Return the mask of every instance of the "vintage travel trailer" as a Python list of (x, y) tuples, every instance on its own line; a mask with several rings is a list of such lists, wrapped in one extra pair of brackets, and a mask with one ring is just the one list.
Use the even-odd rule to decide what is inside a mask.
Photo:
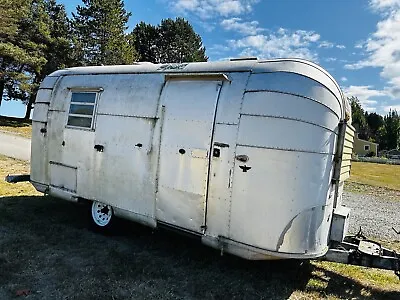
[[(108, 227), (117, 215), (153, 227), (164, 225), (200, 236), (203, 243), (228, 253), (254, 260), (292, 258), (304, 259), (324, 257), (333, 244), (342, 243), (347, 231), (349, 209), (342, 205), (343, 181), (349, 177), (354, 131), (350, 124), (350, 106), (336, 82), (328, 72), (313, 63), (298, 59), (259, 60), (250, 58), (218, 62), (167, 64), (138, 63), (125, 66), (80, 67), (56, 71), (44, 79), (38, 92), (33, 116), (32, 149), (30, 181), (38, 191), (70, 201), (90, 201), (93, 221), (98, 227)], [(345, 262), (350, 256), (339, 249), (330, 259)]]

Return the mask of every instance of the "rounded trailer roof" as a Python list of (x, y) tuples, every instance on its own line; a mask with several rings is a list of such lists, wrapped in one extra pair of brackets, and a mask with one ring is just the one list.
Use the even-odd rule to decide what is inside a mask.
[(246, 72), (259, 73), (284, 72), (295, 73), (309, 78), (318, 82), (328, 88), (342, 104), (342, 108), (343, 116), (349, 109), (349, 105), (338, 84), (335, 80), (326, 70), (314, 63), (303, 59), (291, 59), (293, 58), (284, 59), (262, 60), (254, 58), (232, 59), (228, 61), (206, 62), (180, 63), (155, 64), (148, 62), (138, 62), (131, 65), (95, 66), (69, 68), (56, 71), (49, 75), (51, 77), (57, 76), (80, 75), (120, 74), (161, 73), (161, 74), (182, 73), (197, 73)]

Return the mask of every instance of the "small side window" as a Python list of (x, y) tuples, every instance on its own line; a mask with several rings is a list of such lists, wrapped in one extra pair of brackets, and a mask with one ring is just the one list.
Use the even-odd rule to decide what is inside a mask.
[(96, 102), (97, 94), (96, 92), (72, 92), (70, 107), (69, 112), (67, 125), (73, 127), (85, 128), (92, 129), (93, 127), (93, 123), (95, 107)]
[(370, 149), (370, 145), (364, 145), (364, 149), (365, 151), (369, 151)]

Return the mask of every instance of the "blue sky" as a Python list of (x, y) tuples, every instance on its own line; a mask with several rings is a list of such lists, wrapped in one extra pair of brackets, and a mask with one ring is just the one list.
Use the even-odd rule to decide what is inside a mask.
[[(375, 111), (381, 114), (386, 114), (390, 108), (400, 110), (400, 0), (149, 0), (145, 1), (133, 0), (125, 0), (125, 8), (132, 13), (129, 23), (130, 30), (140, 21), (157, 24), (164, 18), (182, 16), (188, 19), (201, 36), (210, 60), (223, 60), (231, 57), (254, 56), (261, 58), (296, 57), (308, 59), (321, 65), (333, 75), (348, 96), (354, 95), (360, 99), (364, 108), (371, 112)], [(24, 115), (24, 106), (15, 102), (3, 102), (0, 114), (19, 116)], [(81, 0), (58, 0), (64, 3), (70, 15), (76, 6), (82, 3)]]

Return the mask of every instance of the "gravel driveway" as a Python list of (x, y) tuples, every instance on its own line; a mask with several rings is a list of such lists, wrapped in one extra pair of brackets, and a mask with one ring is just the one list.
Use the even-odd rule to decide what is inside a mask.
[(398, 231), (400, 231), (400, 201), (392, 200), (388, 200), (377, 196), (348, 192), (344, 192), (343, 195), (344, 205), (352, 209), (350, 213), (350, 223), (349, 232), (354, 233), (358, 232), (360, 225), (367, 238), (389, 241), (400, 240), (400, 236), (393, 231), (392, 226)]

